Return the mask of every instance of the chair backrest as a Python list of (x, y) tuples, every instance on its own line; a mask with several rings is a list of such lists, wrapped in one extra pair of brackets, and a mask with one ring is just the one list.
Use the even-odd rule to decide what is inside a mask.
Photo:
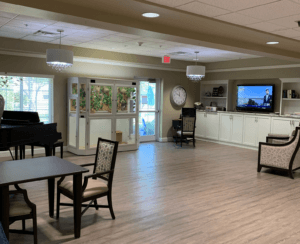
[[(118, 142), (116, 141), (112, 141), (100, 138), (98, 138), (97, 150), (95, 160), (94, 173), (99, 173), (107, 171), (114, 170), (115, 166), (116, 158), (118, 147)], [(110, 178), (108, 173), (99, 178), (105, 178), (107, 181), (112, 182), (113, 175), (112, 173)]]
[(185, 132), (194, 132), (195, 126), (195, 122), (196, 118), (194, 117), (182, 117), (182, 131)]

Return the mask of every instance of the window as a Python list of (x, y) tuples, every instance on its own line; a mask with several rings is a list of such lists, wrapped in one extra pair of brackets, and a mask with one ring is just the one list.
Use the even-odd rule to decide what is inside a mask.
[(31, 111), (38, 112), (41, 121), (47, 123), (51, 123), (53, 119), (52, 116), (52, 88), (53, 78), (26, 77), (12, 76), (8, 76), (7, 79), (8, 79), (7, 86), (0, 82), (0, 94), (4, 97), (5, 101), (5, 110), (20, 111)]

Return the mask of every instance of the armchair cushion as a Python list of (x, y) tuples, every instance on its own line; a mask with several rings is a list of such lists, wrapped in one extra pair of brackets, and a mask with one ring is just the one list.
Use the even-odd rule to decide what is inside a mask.
[[(183, 132), (183, 135), (186, 136), (193, 136), (193, 132)], [(177, 133), (180, 137), (181, 135), (181, 131), (177, 131)]]
[(13, 217), (26, 215), (31, 214), (32, 210), (33, 209), (29, 207), (25, 201), (23, 194), (19, 193), (17, 193), (10, 197), (9, 202), (10, 205), (9, 210), (9, 217)]
[(274, 133), (270, 133), (269, 132), (268, 137), (274, 137), (281, 138), (279, 137), (285, 138), (291, 136), (287, 134), (278, 134)]
[[(108, 187), (107, 184), (99, 180), (97, 180), (89, 179), (88, 182), (87, 186), (83, 193), (83, 199), (86, 198), (88, 198), (92, 196), (107, 192), (108, 191)], [(73, 196), (73, 181), (63, 181), (58, 187), (66, 190)]]

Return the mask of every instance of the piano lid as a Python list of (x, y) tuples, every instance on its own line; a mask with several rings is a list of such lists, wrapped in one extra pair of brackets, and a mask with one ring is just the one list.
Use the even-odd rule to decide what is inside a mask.
[(38, 112), (19, 111), (10, 111), (4, 110), (3, 115), (3, 119), (6, 120), (16, 120), (27, 121), (31, 123), (36, 123), (40, 122), (40, 121), (39, 117)]

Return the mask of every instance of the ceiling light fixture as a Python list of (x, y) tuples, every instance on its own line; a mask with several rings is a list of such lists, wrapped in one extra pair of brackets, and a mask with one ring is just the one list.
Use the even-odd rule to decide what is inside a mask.
[(143, 13), (142, 16), (148, 18), (156, 18), (160, 16), (158, 13)]
[(73, 52), (68, 50), (62, 49), (61, 48), (61, 33), (65, 31), (59, 29), (58, 32), (60, 32), (60, 40), (59, 49), (47, 49), (46, 54), (46, 62), (48, 66), (50, 66), (57, 71), (61, 71), (73, 65)]
[(268, 42), (265, 44), (272, 45), (279, 44), (279, 42), (273, 41), (269, 42)]
[(205, 77), (205, 66), (198, 66), (197, 63), (198, 58), (197, 57), (198, 51), (195, 52), (196, 56), (196, 65), (193, 65), (187, 66), (186, 73), (187, 78), (188, 78), (193, 82), (197, 83), (199, 81), (203, 78)]

